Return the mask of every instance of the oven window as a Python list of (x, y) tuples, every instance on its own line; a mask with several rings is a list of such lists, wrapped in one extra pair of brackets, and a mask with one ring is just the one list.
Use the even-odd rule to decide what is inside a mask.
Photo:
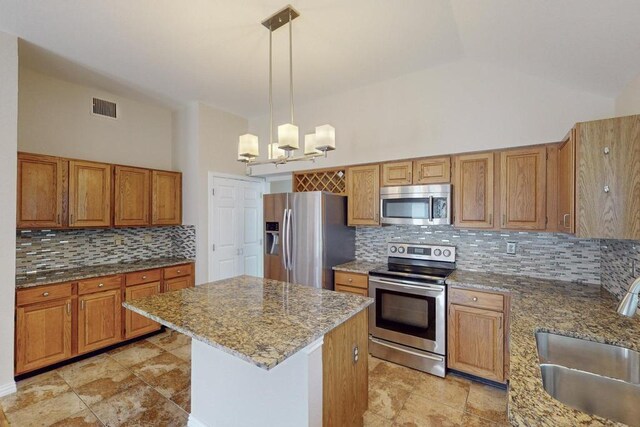
[(428, 219), (429, 203), (429, 198), (403, 198), (399, 199), (383, 199), (383, 216), (387, 218), (403, 218)]
[(430, 340), (436, 340), (435, 307), (435, 298), (415, 295), (383, 289), (376, 289), (376, 325), (377, 327)]

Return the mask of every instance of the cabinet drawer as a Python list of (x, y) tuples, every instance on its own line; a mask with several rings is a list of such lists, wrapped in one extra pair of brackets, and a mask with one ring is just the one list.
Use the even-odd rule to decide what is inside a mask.
[(126, 274), (126, 286), (128, 286), (156, 281), (160, 281), (162, 277), (162, 269), (156, 269), (150, 270), (142, 271), (131, 273)]
[(164, 278), (169, 279), (177, 277), (187, 276), (192, 274), (192, 264), (184, 264), (186, 265), (181, 265), (164, 268)]
[(498, 311), (504, 311), (504, 296), (500, 294), (478, 291), (463, 289), (449, 288), (449, 300), (451, 304), (458, 304), (473, 307), (481, 308)]
[(335, 286), (335, 290), (339, 292), (343, 292), (360, 295), (365, 297), (368, 296), (368, 290), (363, 288), (354, 287), (341, 285), (340, 284), (336, 284)]
[(78, 294), (80, 295), (92, 293), (99, 291), (113, 290), (121, 287), (122, 281), (122, 275), (116, 275), (114, 276), (100, 277), (98, 278), (85, 280), (78, 282)]
[(72, 287), (71, 283), (67, 283), (63, 284), (60, 284), (44, 286), (40, 286), (32, 288), (19, 290), (17, 292), (16, 305), (19, 306), (63, 298), (70, 297), (72, 294)]
[(336, 271), (335, 274), (335, 284), (338, 284), (346, 286), (368, 289), (368, 275), (364, 275), (355, 273), (351, 273)]

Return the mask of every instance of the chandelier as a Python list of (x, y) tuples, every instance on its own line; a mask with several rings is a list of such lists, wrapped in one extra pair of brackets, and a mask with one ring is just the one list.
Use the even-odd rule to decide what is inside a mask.
[[(293, 152), (299, 149), (299, 130), (294, 121), (294, 102), (292, 48), (292, 21), (300, 15), (290, 4), (263, 21), (262, 23), (269, 31), (269, 97), (270, 119), (269, 142), (267, 149), (268, 155), (268, 160), (256, 160), (259, 155), (259, 140), (257, 136), (249, 133), (240, 136), (238, 146), (238, 161), (245, 162), (247, 166), (265, 164), (284, 164), (294, 161), (313, 161), (316, 157), (326, 156), (327, 151), (335, 150), (335, 129), (328, 124), (315, 127), (315, 132), (306, 134), (304, 138), (304, 155), (293, 156)], [(288, 23), (289, 35), (289, 58), (290, 122), (279, 126), (277, 130), (278, 142), (273, 142), (273, 119), (272, 46), (273, 32), (282, 27)]]

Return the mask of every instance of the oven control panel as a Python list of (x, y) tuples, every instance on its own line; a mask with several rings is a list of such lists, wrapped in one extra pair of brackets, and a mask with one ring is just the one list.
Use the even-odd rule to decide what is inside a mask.
[(414, 259), (425, 260), (438, 261), (455, 262), (456, 258), (456, 250), (455, 246), (434, 245), (422, 244), (392, 243), (388, 243), (388, 256), (390, 257)]

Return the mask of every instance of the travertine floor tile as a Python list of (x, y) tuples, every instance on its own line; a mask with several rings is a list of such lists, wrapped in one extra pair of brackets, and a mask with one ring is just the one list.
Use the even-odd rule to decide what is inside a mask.
[(98, 379), (74, 389), (73, 390), (86, 404), (91, 406), (96, 404), (101, 401), (132, 387), (143, 384), (142, 380), (141, 380), (129, 371), (126, 371), (126, 376), (119, 375), (114, 377), (106, 377)]
[(391, 423), (391, 421), (381, 416), (371, 412), (372, 411), (366, 411), (363, 418), (363, 423), (364, 427), (388, 427)]
[(165, 397), (169, 399), (179, 392), (190, 386), (191, 382), (191, 370), (190, 365), (186, 363), (182, 363), (176, 368), (164, 374), (152, 379), (150, 383), (155, 389)]
[(0, 398), (0, 404), (6, 413), (17, 411), (33, 404), (45, 401), (66, 392), (71, 390), (68, 384), (61, 378), (57, 372), (53, 371), (32, 377), (22, 381), (18, 382), (16, 393)]
[(106, 354), (102, 354), (62, 367), (57, 370), (58, 374), (74, 389), (97, 380), (104, 378), (109, 378), (115, 381), (120, 381), (130, 375), (129, 371)]
[(145, 340), (142, 340), (111, 351), (109, 354), (114, 360), (126, 367), (130, 367), (132, 366), (148, 360), (164, 352), (164, 350), (157, 346)]
[(52, 425), (52, 427), (85, 427), (104, 426), (97, 418), (88, 408), (82, 411), (58, 422)]
[(0, 408), (0, 427), (8, 427), (9, 425), (5, 415), (1, 407)]
[(191, 345), (189, 344), (177, 348), (175, 349), (170, 350), (171, 353), (178, 357), (187, 362), (191, 362)]
[(372, 357), (370, 354), (368, 357), (368, 367), (371, 372), (382, 360), (375, 357)]
[(186, 427), (188, 422), (188, 414), (173, 403), (164, 399), (154, 406), (131, 418), (122, 423), (121, 426), (157, 426)]
[(167, 329), (166, 331), (160, 334), (154, 336), (147, 339), (147, 341), (162, 348), (167, 351), (171, 350), (187, 345), (191, 345), (191, 338), (183, 334)]
[(191, 389), (192, 388), (188, 387), (174, 394), (170, 399), (179, 406), (185, 411), (190, 414), (191, 410)]
[(130, 420), (134, 419), (147, 410), (153, 407), (165, 399), (157, 391), (143, 383), (127, 389), (106, 399), (91, 407), (93, 412), (101, 422), (108, 426), (118, 426)]
[(397, 415), (394, 425), (407, 427), (456, 426), (461, 426), (463, 421), (464, 412), (443, 404), (430, 400), (423, 396), (416, 394), (412, 394), (405, 403), (404, 407)]
[(413, 392), (436, 402), (445, 404), (459, 410), (464, 411), (467, 401), (470, 385), (469, 381), (450, 375), (443, 379), (432, 375), (418, 374), (419, 380), (413, 391)]
[(10, 411), (6, 413), (7, 419), (12, 426), (39, 426), (43, 425), (47, 426), (67, 418), (87, 408), (77, 395), (71, 391), (68, 391), (48, 399), (39, 400), (14, 412)]
[(389, 420), (393, 419), (401, 409), (410, 395), (410, 390), (400, 383), (385, 381), (378, 379), (370, 379), (369, 384), (369, 403), (368, 410)]
[(380, 361), (374, 369), (369, 372), (369, 381), (374, 381), (391, 382), (398, 386), (405, 388), (407, 390), (412, 390), (418, 383), (422, 374), (421, 372), (385, 361)]
[(134, 373), (145, 381), (150, 383), (154, 379), (173, 370), (181, 367), (186, 364), (186, 362), (169, 352), (164, 352), (150, 359), (133, 366), (130, 368)]
[(493, 387), (474, 382), (471, 384), (466, 409), (467, 412), (485, 419), (501, 423), (507, 421), (507, 404), (506, 391)]

